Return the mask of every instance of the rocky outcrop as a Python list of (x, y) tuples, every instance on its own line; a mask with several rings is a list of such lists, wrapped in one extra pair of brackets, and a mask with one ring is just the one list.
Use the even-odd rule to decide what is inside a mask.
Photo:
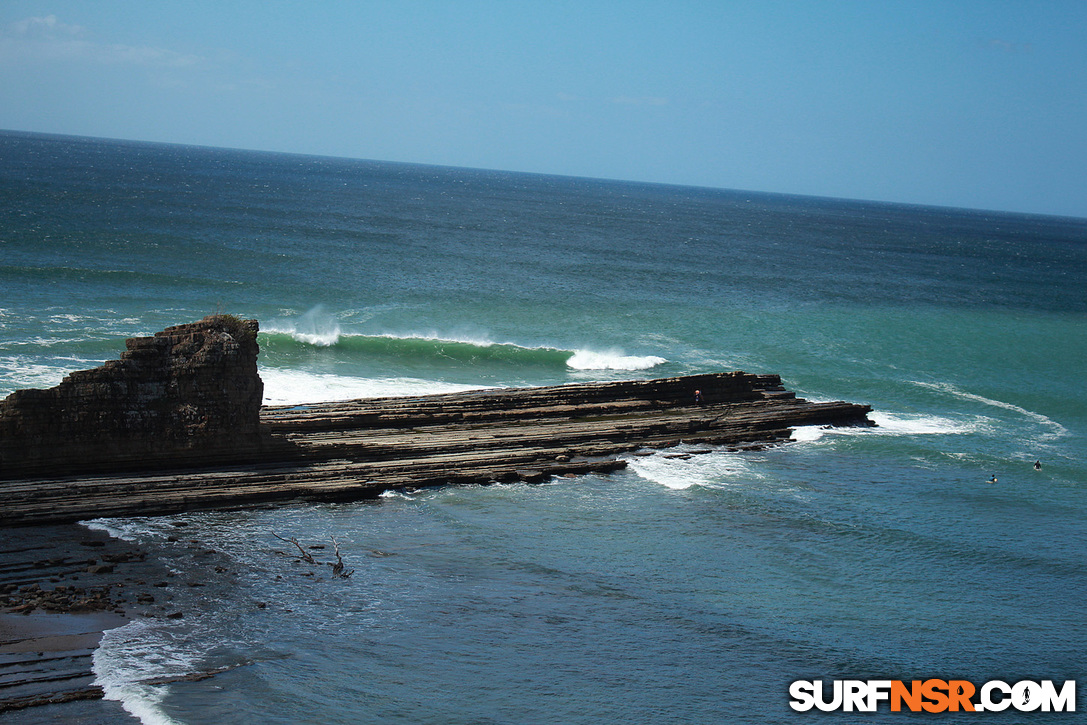
[(0, 526), (72, 521), (93, 516), (158, 515), (188, 510), (245, 506), (292, 499), (349, 500), (375, 497), (385, 490), (452, 484), (515, 481), (538, 482), (553, 477), (612, 471), (627, 465), (621, 454), (639, 454), (684, 443), (694, 446), (677, 455), (748, 450), (788, 440), (793, 427), (803, 425), (868, 425), (869, 407), (845, 402), (811, 403), (784, 389), (778, 376), (735, 372), (664, 379), (494, 390), (417, 397), (376, 399), (264, 408), (260, 416), (266, 437), (260, 465), (240, 461), (208, 470), (0, 482)]
[(733, 452), (788, 440), (792, 427), (804, 425), (870, 425), (867, 406), (843, 402), (811, 403), (784, 389), (778, 376), (731, 372), (661, 379), (582, 384), (260, 408), (263, 386), (257, 371), (256, 321), (213, 315), (196, 323), (168, 328), (152, 337), (130, 339), (121, 358), (94, 370), (72, 373), (55, 389), (17, 391), (0, 403), (0, 526), (67, 522), (100, 516), (157, 515), (194, 509), (242, 506), (301, 497), (328, 501), (373, 497), (388, 489), (519, 480), (536, 483), (552, 476), (612, 471), (627, 465), (622, 455), (686, 443)]
[(255, 458), (261, 450), (259, 415), (264, 386), (257, 372), (257, 321), (216, 314), (194, 323), (171, 327), (150, 337), (128, 339), (122, 357), (95, 369), (72, 373), (51, 390), (17, 390), (0, 403), (0, 478), (209, 465)]

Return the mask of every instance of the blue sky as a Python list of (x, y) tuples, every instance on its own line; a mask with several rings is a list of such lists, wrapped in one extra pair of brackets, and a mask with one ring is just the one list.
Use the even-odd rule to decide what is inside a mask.
[(554, 1), (226, 2), (4, 0), (0, 5), (0, 128), (789, 193), (1087, 217), (1087, 1), (814, 2)]

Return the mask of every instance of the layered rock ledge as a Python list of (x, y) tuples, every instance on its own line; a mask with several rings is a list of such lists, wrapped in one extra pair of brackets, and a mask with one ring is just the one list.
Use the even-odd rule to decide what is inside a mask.
[[(350, 500), (375, 497), (385, 490), (463, 483), (546, 480), (550, 476), (612, 471), (626, 466), (622, 454), (686, 443), (723, 446), (735, 450), (784, 442), (794, 427), (808, 425), (868, 425), (868, 406), (844, 402), (811, 403), (784, 389), (779, 376), (732, 372), (649, 380), (581, 384), (259, 408), (254, 416), (253, 395), (263, 389), (255, 367), (256, 341), (218, 328), (217, 317), (133, 341), (122, 360), (85, 373), (73, 373), (57, 389), (14, 393), (0, 407), (0, 520), (2, 526), (67, 522), (103, 516), (158, 515), (196, 509), (236, 507), (291, 499)], [(244, 325), (255, 333), (255, 320)]]

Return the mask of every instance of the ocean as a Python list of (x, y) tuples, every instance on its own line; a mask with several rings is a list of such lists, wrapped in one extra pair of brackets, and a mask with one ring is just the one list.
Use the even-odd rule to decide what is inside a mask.
[[(258, 319), (266, 403), (275, 404), (741, 370), (780, 374), (786, 387), (811, 400), (845, 400), (872, 405), (873, 429), (799, 429), (789, 444), (762, 451), (631, 458), (627, 470), (544, 483), (434, 488), (350, 504), (292, 504), (248, 510), (83, 522), (137, 543), (190, 585), (169, 588), (181, 619), (143, 618), (106, 634), (94, 660), (99, 683), (128, 712), (117, 723), (742, 723), (948, 721), (950, 714), (793, 712), (788, 688), (795, 680), (924, 679), (1087, 681), (1087, 220), (331, 158), (2, 132), (0, 140), (0, 393), (58, 384), (65, 374), (117, 358), (125, 340), (221, 311)], [(1005, 712), (971, 716), (981, 722), (1082, 722), (1076, 713)], [(278, 537), (299, 539), (323, 564), (300, 563)], [(352, 576), (329, 575), (335, 545)]]

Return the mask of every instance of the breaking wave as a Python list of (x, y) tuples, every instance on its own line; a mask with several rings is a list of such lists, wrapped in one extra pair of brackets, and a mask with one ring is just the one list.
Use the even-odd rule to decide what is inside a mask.
[(273, 328), (261, 333), (261, 347), (271, 356), (287, 356), (316, 348), (332, 348), (336, 354), (350, 357), (382, 359), (406, 363), (422, 363), (459, 366), (477, 364), (583, 370), (647, 370), (668, 361), (661, 357), (627, 355), (619, 350), (598, 351), (581, 349), (571, 350), (545, 346), (532, 347), (509, 343), (498, 343), (485, 340), (458, 339), (427, 335), (372, 335), (342, 332), (337, 325), (319, 330), (289, 330)]

